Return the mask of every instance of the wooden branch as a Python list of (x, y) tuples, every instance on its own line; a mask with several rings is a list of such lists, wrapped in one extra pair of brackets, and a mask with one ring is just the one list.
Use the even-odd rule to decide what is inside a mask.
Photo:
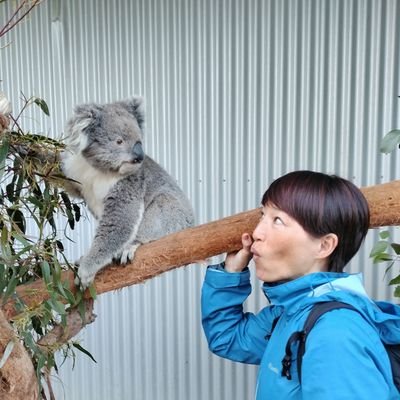
[[(98, 294), (118, 289), (145, 281), (172, 269), (200, 261), (219, 254), (236, 250), (241, 247), (241, 233), (246, 232), (252, 232), (257, 224), (260, 216), (260, 209), (255, 209), (169, 235), (156, 241), (143, 245), (136, 250), (134, 262), (126, 266), (109, 266), (97, 274), (95, 281), (95, 286)], [(382, 226), (400, 225), (400, 180), (361, 189), (366, 197), (370, 207), (371, 215), (370, 227), (374, 228)], [(21, 286), (17, 288), (17, 294), (29, 307), (40, 303), (49, 297), (43, 281), (37, 281), (31, 284)], [(6, 315), (10, 320), (16, 313), (13, 302), (9, 301), (2, 307)], [(63, 273), (63, 281), (68, 281), (72, 291), (76, 293), (76, 288), (73, 282), (73, 273), (69, 271)]]
[(39, 397), (39, 387), (35, 370), (30, 357), (19, 338), (16, 337), (14, 330), (0, 310), (0, 399), (5, 400), (17, 400), (24, 399), (37, 400)]
[(93, 298), (85, 301), (84, 308), (84, 320), (77, 307), (70, 311), (66, 317), (66, 325), (60, 324), (56, 325), (52, 330), (40, 339), (36, 344), (45, 352), (52, 349), (55, 345), (59, 345), (68, 341), (78, 334), (81, 329), (95, 320), (96, 316), (93, 312)]

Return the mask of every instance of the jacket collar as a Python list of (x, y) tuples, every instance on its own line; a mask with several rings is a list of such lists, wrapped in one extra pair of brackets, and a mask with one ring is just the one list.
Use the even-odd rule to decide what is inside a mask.
[[(306, 275), (293, 280), (280, 283), (263, 283), (263, 290), (270, 303), (277, 306), (283, 306), (288, 314), (296, 312), (300, 306), (306, 306), (307, 304), (316, 302), (318, 297), (338, 290), (346, 290), (355, 292), (361, 295), (367, 296), (362, 286), (362, 278), (361, 274), (336, 273), (328, 272), (321, 272)], [(303, 300), (309, 298), (309, 302)]]

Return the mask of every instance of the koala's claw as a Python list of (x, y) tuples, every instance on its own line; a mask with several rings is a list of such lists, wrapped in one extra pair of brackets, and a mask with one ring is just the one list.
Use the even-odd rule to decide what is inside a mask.
[(136, 251), (140, 244), (137, 244), (133, 245), (127, 245), (122, 251), (122, 253), (120, 259), (120, 263), (122, 264), (126, 264), (132, 261), (134, 257)]
[(78, 271), (78, 277), (75, 278), (75, 284), (80, 286), (81, 289), (84, 290), (88, 288), (90, 286), (94, 279), (95, 275), (94, 273), (87, 273), (87, 271), (82, 271), (80, 268)]
[(77, 273), (77, 277), (75, 279), (75, 283), (78, 287), (78, 284), (82, 290), (86, 289), (90, 286), (93, 281), (97, 271), (93, 269), (83, 267), (82, 262), (78, 269)]

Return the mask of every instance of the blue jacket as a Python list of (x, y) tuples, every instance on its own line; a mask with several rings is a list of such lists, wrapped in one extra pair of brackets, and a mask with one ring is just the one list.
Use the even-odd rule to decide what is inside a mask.
[[(288, 282), (275, 285), (263, 284), (263, 290), (271, 304), (256, 314), (243, 312), (243, 303), (251, 292), (250, 275), (248, 268), (240, 273), (227, 273), (222, 265), (208, 267), (202, 291), (202, 319), (204, 331), (211, 351), (220, 356), (235, 361), (259, 365), (256, 395), (257, 400), (319, 399), (324, 400), (389, 400), (400, 399), (400, 395), (393, 383), (389, 359), (382, 343), (400, 343), (400, 307), (384, 302), (374, 303), (367, 295), (363, 287), (361, 274), (333, 273), (314, 273)], [(281, 376), (281, 363), (289, 336), (294, 332), (302, 329), (306, 318), (314, 302), (336, 300), (351, 304), (363, 314), (347, 309), (334, 310), (321, 316), (308, 337), (302, 364), (302, 380), (300, 385), (297, 373), (296, 361), (291, 365), (292, 381)], [(270, 337), (272, 322), (279, 315), (279, 321)], [(297, 354), (297, 348), (292, 348), (293, 354)]]

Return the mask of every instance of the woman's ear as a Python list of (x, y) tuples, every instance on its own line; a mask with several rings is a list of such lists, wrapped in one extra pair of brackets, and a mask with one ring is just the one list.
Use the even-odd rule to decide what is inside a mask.
[(337, 235), (333, 233), (329, 233), (320, 238), (320, 246), (318, 254), (318, 258), (321, 259), (328, 258), (333, 252), (336, 248), (338, 244), (338, 239)]

